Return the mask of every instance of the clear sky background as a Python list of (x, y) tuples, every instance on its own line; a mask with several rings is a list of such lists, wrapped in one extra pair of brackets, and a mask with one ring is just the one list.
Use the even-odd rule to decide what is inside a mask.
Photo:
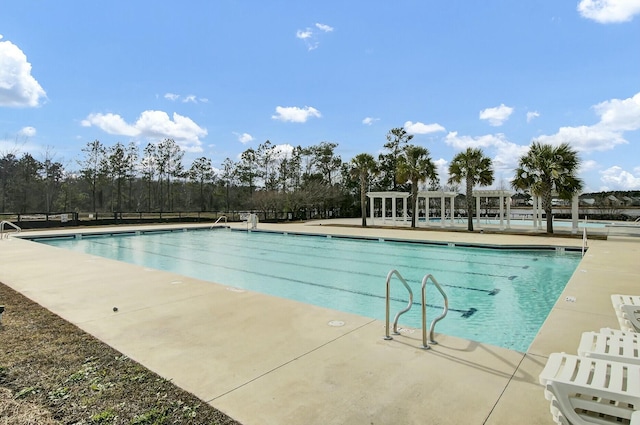
[(580, 153), (585, 191), (640, 190), (640, 0), (448, 0), (367, 0), (202, 0), (20, 1), (0, 0), (0, 154), (28, 152), (42, 161), (47, 154), (75, 171), (83, 146), (96, 139), (107, 145), (134, 141), (142, 146), (171, 137), (186, 151), (185, 166), (197, 157), (206, 156), (217, 168), (227, 156), (236, 162), (241, 152), (268, 140), (283, 147), (315, 145), (323, 141), (338, 143), (337, 152), (345, 162), (362, 151), (378, 156), (391, 128), (402, 127), (415, 136), (412, 142), (428, 148), (445, 183), (447, 165), (454, 155), (470, 146), (482, 148), (495, 164), (496, 187), (508, 187), (517, 161), (533, 140), (554, 144), (567, 141)]

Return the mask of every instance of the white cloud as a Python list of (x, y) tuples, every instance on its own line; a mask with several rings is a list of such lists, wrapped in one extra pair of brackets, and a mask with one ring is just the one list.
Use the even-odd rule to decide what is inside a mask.
[(580, 166), (579, 173), (577, 174), (582, 174), (590, 171), (595, 170), (599, 167), (598, 163), (594, 160), (584, 160), (586, 161), (581, 161)]
[(31, 74), (32, 66), (27, 60), (26, 56), (19, 47), (8, 41), (0, 41), (0, 107), (36, 107), (40, 105), (42, 101), (46, 99), (46, 93), (35, 78)]
[(629, 143), (623, 138), (621, 133), (604, 128), (596, 126), (561, 127), (557, 133), (549, 136), (545, 135), (536, 138), (539, 142), (557, 145), (564, 143), (568, 143), (577, 150), (581, 152), (604, 151), (612, 149), (616, 145)]
[(469, 148), (480, 148), (486, 156), (491, 156), (492, 152), (496, 152), (492, 159), (493, 165), (495, 170), (512, 170), (516, 168), (519, 158), (528, 152), (529, 147), (518, 145), (507, 140), (504, 134), (491, 134), (477, 137), (465, 136), (458, 136), (457, 132), (449, 132), (445, 138), (445, 142), (460, 152)]
[(90, 115), (80, 123), (83, 127), (95, 126), (110, 134), (134, 137), (143, 137), (156, 139), (173, 138), (185, 151), (194, 152), (202, 152), (200, 137), (207, 136), (207, 130), (200, 127), (190, 118), (174, 113), (172, 119), (163, 111), (148, 110), (143, 112), (135, 123), (129, 125), (120, 115), (109, 113), (105, 114), (99, 113)]
[(294, 148), (291, 144), (280, 144), (274, 146), (274, 150), (275, 156), (278, 159), (282, 159), (291, 156), (292, 152), (293, 152)]
[(426, 124), (419, 122), (414, 123), (410, 121), (406, 121), (404, 125), (404, 129), (411, 134), (426, 134), (445, 131), (444, 127), (436, 123), (432, 124)]
[(366, 118), (362, 120), (362, 124), (367, 125), (371, 125), (377, 121), (379, 121), (379, 118), (367, 117)]
[[(185, 96), (182, 100), (183, 103), (208, 103), (208, 99), (206, 98), (197, 97), (197, 96), (192, 94), (190, 95)], [(173, 93), (166, 93), (164, 96), (165, 99), (173, 101), (176, 101), (182, 97), (181, 95)]]
[(233, 133), (238, 137), (238, 140), (240, 143), (245, 144), (249, 143), (254, 140), (254, 137), (247, 133), (243, 133), (241, 134), (237, 133)]
[(303, 30), (298, 30), (296, 33), (296, 37), (303, 40), (311, 38), (313, 36), (313, 32), (311, 29), (307, 28), (306, 30), (302, 31)]
[(612, 150), (617, 145), (629, 143), (624, 137), (624, 131), (634, 131), (640, 129), (640, 92), (632, 97), (627, 99), (614, 99), (597, 104), (593, 108), (600, 117), (600, 121), (592, 126), (562, 127), (555, 135), (544, 135), (538, 138), (539, 141), (556, 145), (565, 142), (571, 144), (576, 150), (584, 152)]
[(319, 23), (316, 23), (315, 26), (319, 29), (324, 32), (331, 32), (335, 29), (334, 28), (328, 25)]
[[(297, 30), (296, 35), (297, 38), (303, 40), (309, 51), (314, 50), (320, 45), (319, 36), (317, 32), (312, 28), (308, 27), (303, 30)], [(334, 28), (326, 24), (316, 23), (315, 26), (320, 32), (325, 33), (333, 32)]]
[(446, 183), (449, 177), (448, 170), (448, 166), (449, 162), (446, 160), (442, 158), (433, 161), (437, 171), (439, 180), (441, 185), (446, 185)]
[(509, 118), (513, 111), (513, 108), (502, 104), (498, 107), (483, 109), (479, 114), (479, 118), (483, 120), (488, 120), (491, 126), (501, 126)]
[(21, 136), (30, 137), (31, 137), (35, 136), (36, 132), (36, 130), (34, 127), (28, 126), (21, 129), (18, 134)]
[(314, 117), (320, 118), (321, 116), (320, 112), (316, 109), (312, 107), (305, 106), (304, 108), (292, 107), (287, 107), (278, 106), (276, 109), (276, 115), (272, 115), (272, 119), (281, 121), (286, 122), (295, 122), (302, 123), (306, 122), (309, 118)]
[(527, 112), (526, 119), (527, 119), (527, 123), (531, 122), (534, 119), (540, 116), (540, 113), (536, 111), (529, 111), (531, 112)]
[(593, 108), (600, 117), (600, 126), (609, 128), (618, 131), (632, 131), (640, 129), (640, 92), (634, 96), (625, 100), (614, 99), (597, 104)]
[(637, 169), (635, 170), (636, 174), (635, 175), (630, 172), (624, 170), (618, 166), (613, 166), (600, 172), (602, 182), (608, 185), (626, 190), (640, 190), (640, 174)]
[(140, 135), (140, 131), (133, 126), (128, 124), (120, 115), (109, 113), (106, 114), (98, 113), (88, 115), (87, 118), (81, 121), (81, 125), (84, 127), (90, 127), (95, 126), (110, 134), (123, 135), (133, 137)]
[(630, 21), (634, 15), (640, 13), (640, 0), (581, 0), (578, 5), (577, 9), (581, 16), (585, 18), (590, 19), (602, 24), (609, 23), (613, 23)]

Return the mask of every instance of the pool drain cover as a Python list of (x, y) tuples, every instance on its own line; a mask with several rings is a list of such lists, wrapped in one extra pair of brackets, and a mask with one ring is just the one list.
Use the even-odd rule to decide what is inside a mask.
[(334, 320), (329, 322), (328, 321), (328, 325), (334, 327), (340, 327), (345, 325), (345, 322), (343, 321), (338, 320)]

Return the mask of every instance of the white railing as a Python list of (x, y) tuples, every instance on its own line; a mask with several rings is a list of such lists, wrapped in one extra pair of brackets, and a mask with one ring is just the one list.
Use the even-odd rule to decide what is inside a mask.
[(399, 334), (397, 330), (397, 325), (399, 317), (411, 309), (413, 302), (413, 293), (410, 287), (406, 281), (402, 276), (397, 270), (393, 269), (388, 274), (386, 280), (386, 301), (385, 324), (385, 339), (388, 340), (394, 339), (390, 335), (389, 329), (390, 321), (390, 284), (391, 280), (394, 275), (398, 278), (407, 290), (409, 294), (409, 300), (407, 306), (396, 314), (393, 325), (393, 331), (395, 335)]
[[(423, 344), (422, 346), (425, 350), (430, 348), (429, 343), (438, 344), (434, 339), (435, 324), (446, 316), (448, 311), (448, 297), (433, 275), (427, 274), (422, 278), (421, 293), (422, 321), (422, 330)], [(407, 290), (409, 295), (409, 300), (407, 306), (396, 314), (393, 324), (393, 334), (398, 335), (397, 325), (399, 317), (403, 314), (410, 310), (413, 304), (413, 293), (409, 285), (399, 272), (394, 269), (388, 273), (386, 281), (386, 300), (385, 323), (385, 335), (384, 339), (389, 340), (393, 339), (390, 335), (390, 302), (391, 298), (390, 289), (390, 283), (393, 276), (397, 277)], [(442, 314), (434, 319), (431, 324), (429, 332), (429, 340), (427, 340), (426, 295), (426, 286), (430, 280), (441, 294), (444, 300), (444, 306)]]
[[(422, 326), (423, 348), (428, 349), (429, 347), (428, 343), (437, 344), (434, 338), (435, 328), (436, 323), (443, 319), (448, 314), (448, 297), (433, 275), (428, 274), (423, 277), (421, 289), (422, 319)], [(438, 317), (434, 318), (431, 324), (429, 332), (429, 341), (427, 341), (427, 336), (426, 327), (427, 323), (426, 312), (426, 286), (429, 280), (431, 281), (441, 294), (444, 300), (444, 305), (443, 312)]]
[(224, 220), (224, 223), (227, 224), (227, 217), (225, 216), (220, 216), (212, 225), (210, 228), (211, 229), (222, 220)]
[(19, 233), (21, 232), (21, 228), (10, 221), (4, 220), (0, 222), (0, 239), (7, 238), (8, 238), (9, 234), (8, 232), (7, 232), (5, 237), (5, 225), (9, 225), (11, 227), (15, 229), (15, 233)]

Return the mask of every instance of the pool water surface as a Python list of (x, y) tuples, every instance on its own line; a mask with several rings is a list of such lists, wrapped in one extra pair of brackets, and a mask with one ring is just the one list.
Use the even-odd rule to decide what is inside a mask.
[[(400, 319), (400, 326), (417, 329), (421, 328), (420, 287), (422, 278), (430, 272), (441, 284), (449, 299), (449, 315), (435, 326), (437, 332), (525, 352), (581, 260), (580, 253), (535, 249), (513, 250), (459, 247), (452, 244), (430, 244), (265, 232), (220, 230), (154, 232), (123, 236), (92, 236), (37, 240), (50, 245), (176, 273), (237, 288), (255, 291), (381, 320), (385, 317), (385, 283), (389, 270), (396, 269), (411, 285), (414, 295), (414, 307)], [(391, 317), (408, 304), (408, 293), (397, 279), (392, 281)], [(427, 289), (428, 323), (443, 310), (443, 298), (430, 284)]]

